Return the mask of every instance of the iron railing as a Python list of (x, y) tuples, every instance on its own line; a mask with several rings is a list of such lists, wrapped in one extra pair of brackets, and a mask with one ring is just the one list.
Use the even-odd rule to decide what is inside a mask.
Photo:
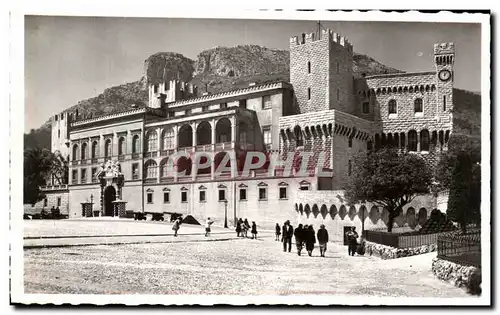
[(464, 265), (477, 267), (481, 267), (481, 230), (473, 230), (463, 234), (460, 232), (453, 232), (444, 234), (439, 236), (437, 241), (438, 247), (438, 252), (437, 257), (443, 259), (459, 264)]

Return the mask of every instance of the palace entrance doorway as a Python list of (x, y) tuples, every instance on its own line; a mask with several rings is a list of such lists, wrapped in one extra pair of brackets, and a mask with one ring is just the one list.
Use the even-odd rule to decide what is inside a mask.
[(114, 216), (114, 212), (113, 203), (116, 199), (116, 191), (114, 187), (113, 186), (109, 186), (104, 189), (103, 207), (104, 205), (104, 216)]

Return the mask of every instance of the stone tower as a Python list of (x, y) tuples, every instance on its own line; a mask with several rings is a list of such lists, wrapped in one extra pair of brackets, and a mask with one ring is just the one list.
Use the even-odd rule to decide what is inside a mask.
[(68, 158), (70, 153), (69, 146), (69, 127), (72, 119), (72, 115), (67, 112), (64, 112), (59, 114), (55, 115), (51, 118), (51, 150), (54, 154), (54, 152), (59, 151), (64, 158)]
[(453, 43), (440, 43), (434, 45), (434, 61), (436, 69), (437, 103), (437, 108), (436, 112), (441, 114), (436, 117), (448, 116), (452, 112), (453, 106), (453, 79), (454, 75), (453, 71), (453, 67), (455, 56), (455, 48)]
[(319, 39), (315, 33), (303, 34), (300, 38), (296, 36), (290, 38), (290, 81), (294, 88), (298, 106), (299, 112), (303, 113), (334, 109), (350, 113), (354, 111), (353, 100), (353, 48), (347, 39), (327, 29), (321, 31)]

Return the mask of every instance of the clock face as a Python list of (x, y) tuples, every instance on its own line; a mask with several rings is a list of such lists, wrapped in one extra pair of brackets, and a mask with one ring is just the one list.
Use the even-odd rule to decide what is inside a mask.
[(445, 81), (449, 80), (451, 77), (451, 72), (448, 70), (442, 70), (439, 72), (439, 76), (440, 80)]

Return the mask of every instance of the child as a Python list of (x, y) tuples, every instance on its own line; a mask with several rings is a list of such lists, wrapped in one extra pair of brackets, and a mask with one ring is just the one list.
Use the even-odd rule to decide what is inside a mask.
[(276, 239), (274, 240), (279, 241), (280, 241), (281, 230), (281, 226), (280, 228), (279, 223), (276, 223), (275, 231)]
[(257, 227), (255, 221), (252, 221), (252, 226), (251, 231), (252, 235), (252, 239), (255, 239), (253, 238), (257, 239)]
[(205, 232), (205, 237), (207, 237), (211, 231), (211, 225), (215, 222), (212, 220), (210, 220), (210, 216), (209, 219), (208, 217), (205, 225), (205, 229), (206, 233)]

